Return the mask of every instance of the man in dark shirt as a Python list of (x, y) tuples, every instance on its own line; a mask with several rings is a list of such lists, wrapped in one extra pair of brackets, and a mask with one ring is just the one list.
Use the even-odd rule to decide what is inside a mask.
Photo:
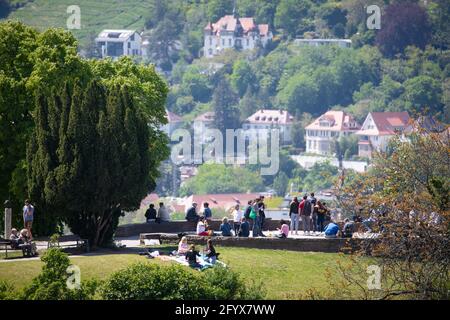
[(241, 222), (240, 229), (238, 235), (240, 237), (249, 237), (249, 234), (250, 226), (246, 218), (244, 216), (242, 219), (242, 224)]
[(148, 223), (153, 220), (156, 220), (156, 217), (157, 213), (155, 207), (154, 209), (154, 204), (150, 204), (150, 205), (145, 214), (145, 215), (147, 222)]
[(193, 222), (197, 223), (198, 222), (200, 217), (197, 213), (196, 211), (197, 203), (193, 202), (192, 205), (192, 207), (188, 209), (187, 214), (186, 212), (186, 217), (185, 217), (187, 221)]

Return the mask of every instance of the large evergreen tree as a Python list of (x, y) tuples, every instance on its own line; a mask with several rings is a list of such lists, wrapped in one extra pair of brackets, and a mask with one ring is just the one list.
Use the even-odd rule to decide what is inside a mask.
[(151, 163), (149, 153), (149, 129), (144, 116), (135, 103), (127, 85), (116, 85), (108, 89), (97, 81), (93, 81), (85, 88), (75, 85), (70, 96), (68, 85), (62, 93), (55, 93), (52, 97), (39, 96), (37, 101), (35, 134), (29, 144), (28, 153), (29, 168), (28, 172), (30, 192), (33, 198), (37, 200), (41, 207), (49, 210), (65, 221), (74, 233), (89, 239), (93, 246), (107, 245), (111, 240), (122, 209), (133, 210), (138, 208), (141, 200), (147, 193), (151, 186), (149, 174)]
[(213, 95), (212, 102), (214, 108), (215, 116), (215, 125), (217, 129), (221, 130), (221, 132), (225, 133), (226, 129), (236, 129), (239, 125), (239, 110), (237, 106), (238, 102), (237, 96), (230, 86), (229, 82), (226, 78), (222, 78), (219, 82)]

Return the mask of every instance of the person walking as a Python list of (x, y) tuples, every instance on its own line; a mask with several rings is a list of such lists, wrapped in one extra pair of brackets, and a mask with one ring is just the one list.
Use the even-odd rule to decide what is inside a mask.
[(260, 236), (261, 230), (261, 218), (259, 214), (259, 197), (252, 202), (252, 206), (251, 210), (250, 217), (254, 217), (253, 221), (252, 236), (255, 237)]
[(299, 202), (297, 197), (294, 197), (292, 202), (290, 204), (290, 209), (289, 213), (290, 219), (290, 226), (291, 234), (298, 234), (299, 220)]
[(24, 228), (28, 230), (28, 235), (30, 242), (32, 239), (32, 233), (31, 231), (34, 218), (34, 207), (31, 203), (29, 199), (25, 199), (25, 204), (23, 208), (23, 214)]
[(302, 218), (303, 224), (303, 231), (304, 235), (308, 234), (309, 236), (310, 232), (310, 226), (311, 220), (312, 208), (311, 204), (308, 200), (307, 194), (306, 196), (305, 194), (302, 201), (299, 205), (299, 211)]

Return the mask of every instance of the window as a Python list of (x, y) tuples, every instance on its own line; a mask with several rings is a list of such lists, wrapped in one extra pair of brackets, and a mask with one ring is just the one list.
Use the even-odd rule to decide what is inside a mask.
[(213, 38), (209, 37), (209, 44), (212, 45), (212, 39)]
[(213, 54), (213, 52), (211, 48), (208, 50), (208, 54), (211, 55)]
[(249, 39), (247, 37), (246, 42), (247, 46), (249, 46)]
[(232, 46), (232, 39), (229, 39), (229, 46)]
[(222, 39), (222, 45), (225, 46), (225, 39)]
[(134, 41), (135, 40), (135, 36), (134, 33), (133, 33), (130, 38), (131, 41)]
[(132, 48), (131, 47), (131, 42), (127, 42), (129, 43), (126, 45), (128, 45), (128, 49)]

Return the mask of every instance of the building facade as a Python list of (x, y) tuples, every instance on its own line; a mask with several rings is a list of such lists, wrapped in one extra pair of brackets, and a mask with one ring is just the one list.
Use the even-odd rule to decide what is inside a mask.
[(402, 134), (408, 126), (410, 118), (407, 112), (370, 112), (367, 116), (360, 130), (356, 133), (360, 138), (358, 145), (358, 155), (361, 157), (365, 157), (372, 158), (372, 151), (385, 152), (387, 148), (390, 139), (397, 134)]
[(240, 50), (250, 50), (255, 48), (259, 42), (262, 46), (266, 46), (273, 36), (268, 24), (256, 24), (253, 18), (251, 17), (240, 18), (234, 11), (233, 15), (227, 15), (221, 18), (215, 23), (208, 23), (204, 30), (204, 57), (211, 58), (226, 49), (232, 48)]
[(344, 48), (350, 48), (352, 44), (352, 40), (350, 39), (296, 39), (295, 38), (294, 43), (301, 46), (310, 46), (315, 47), (333, 45), (338, 46)]
[(279, 129), (280, 142), (283, 144), (288, 144), (292, 142), (292, 128), (294, 120), (294, 117), (284, 110), (276, 110), (263, 109), (259, 110), (249, 117), (246, 120), (243, 124), (243, 128), (250, 137), (255, 138), (261, 130)]
[(95, 40), (97, 46), (99, 50), (101, 58), (110, 57), (116, 59), (122, 56), (141, 56), (142, 52), (141, 45), (142, 39), (139, 33), (134, 30), (103, 30), (98, 36)]
[(342, 111), (328, 111), (306, 127), (305, 137), (306, 147), (306, 152), (321, 155), (331, 155), (334, 151), (334, 142), (342, 136), (347, 136), (356, 132), (361, 128), (352, 116)]

